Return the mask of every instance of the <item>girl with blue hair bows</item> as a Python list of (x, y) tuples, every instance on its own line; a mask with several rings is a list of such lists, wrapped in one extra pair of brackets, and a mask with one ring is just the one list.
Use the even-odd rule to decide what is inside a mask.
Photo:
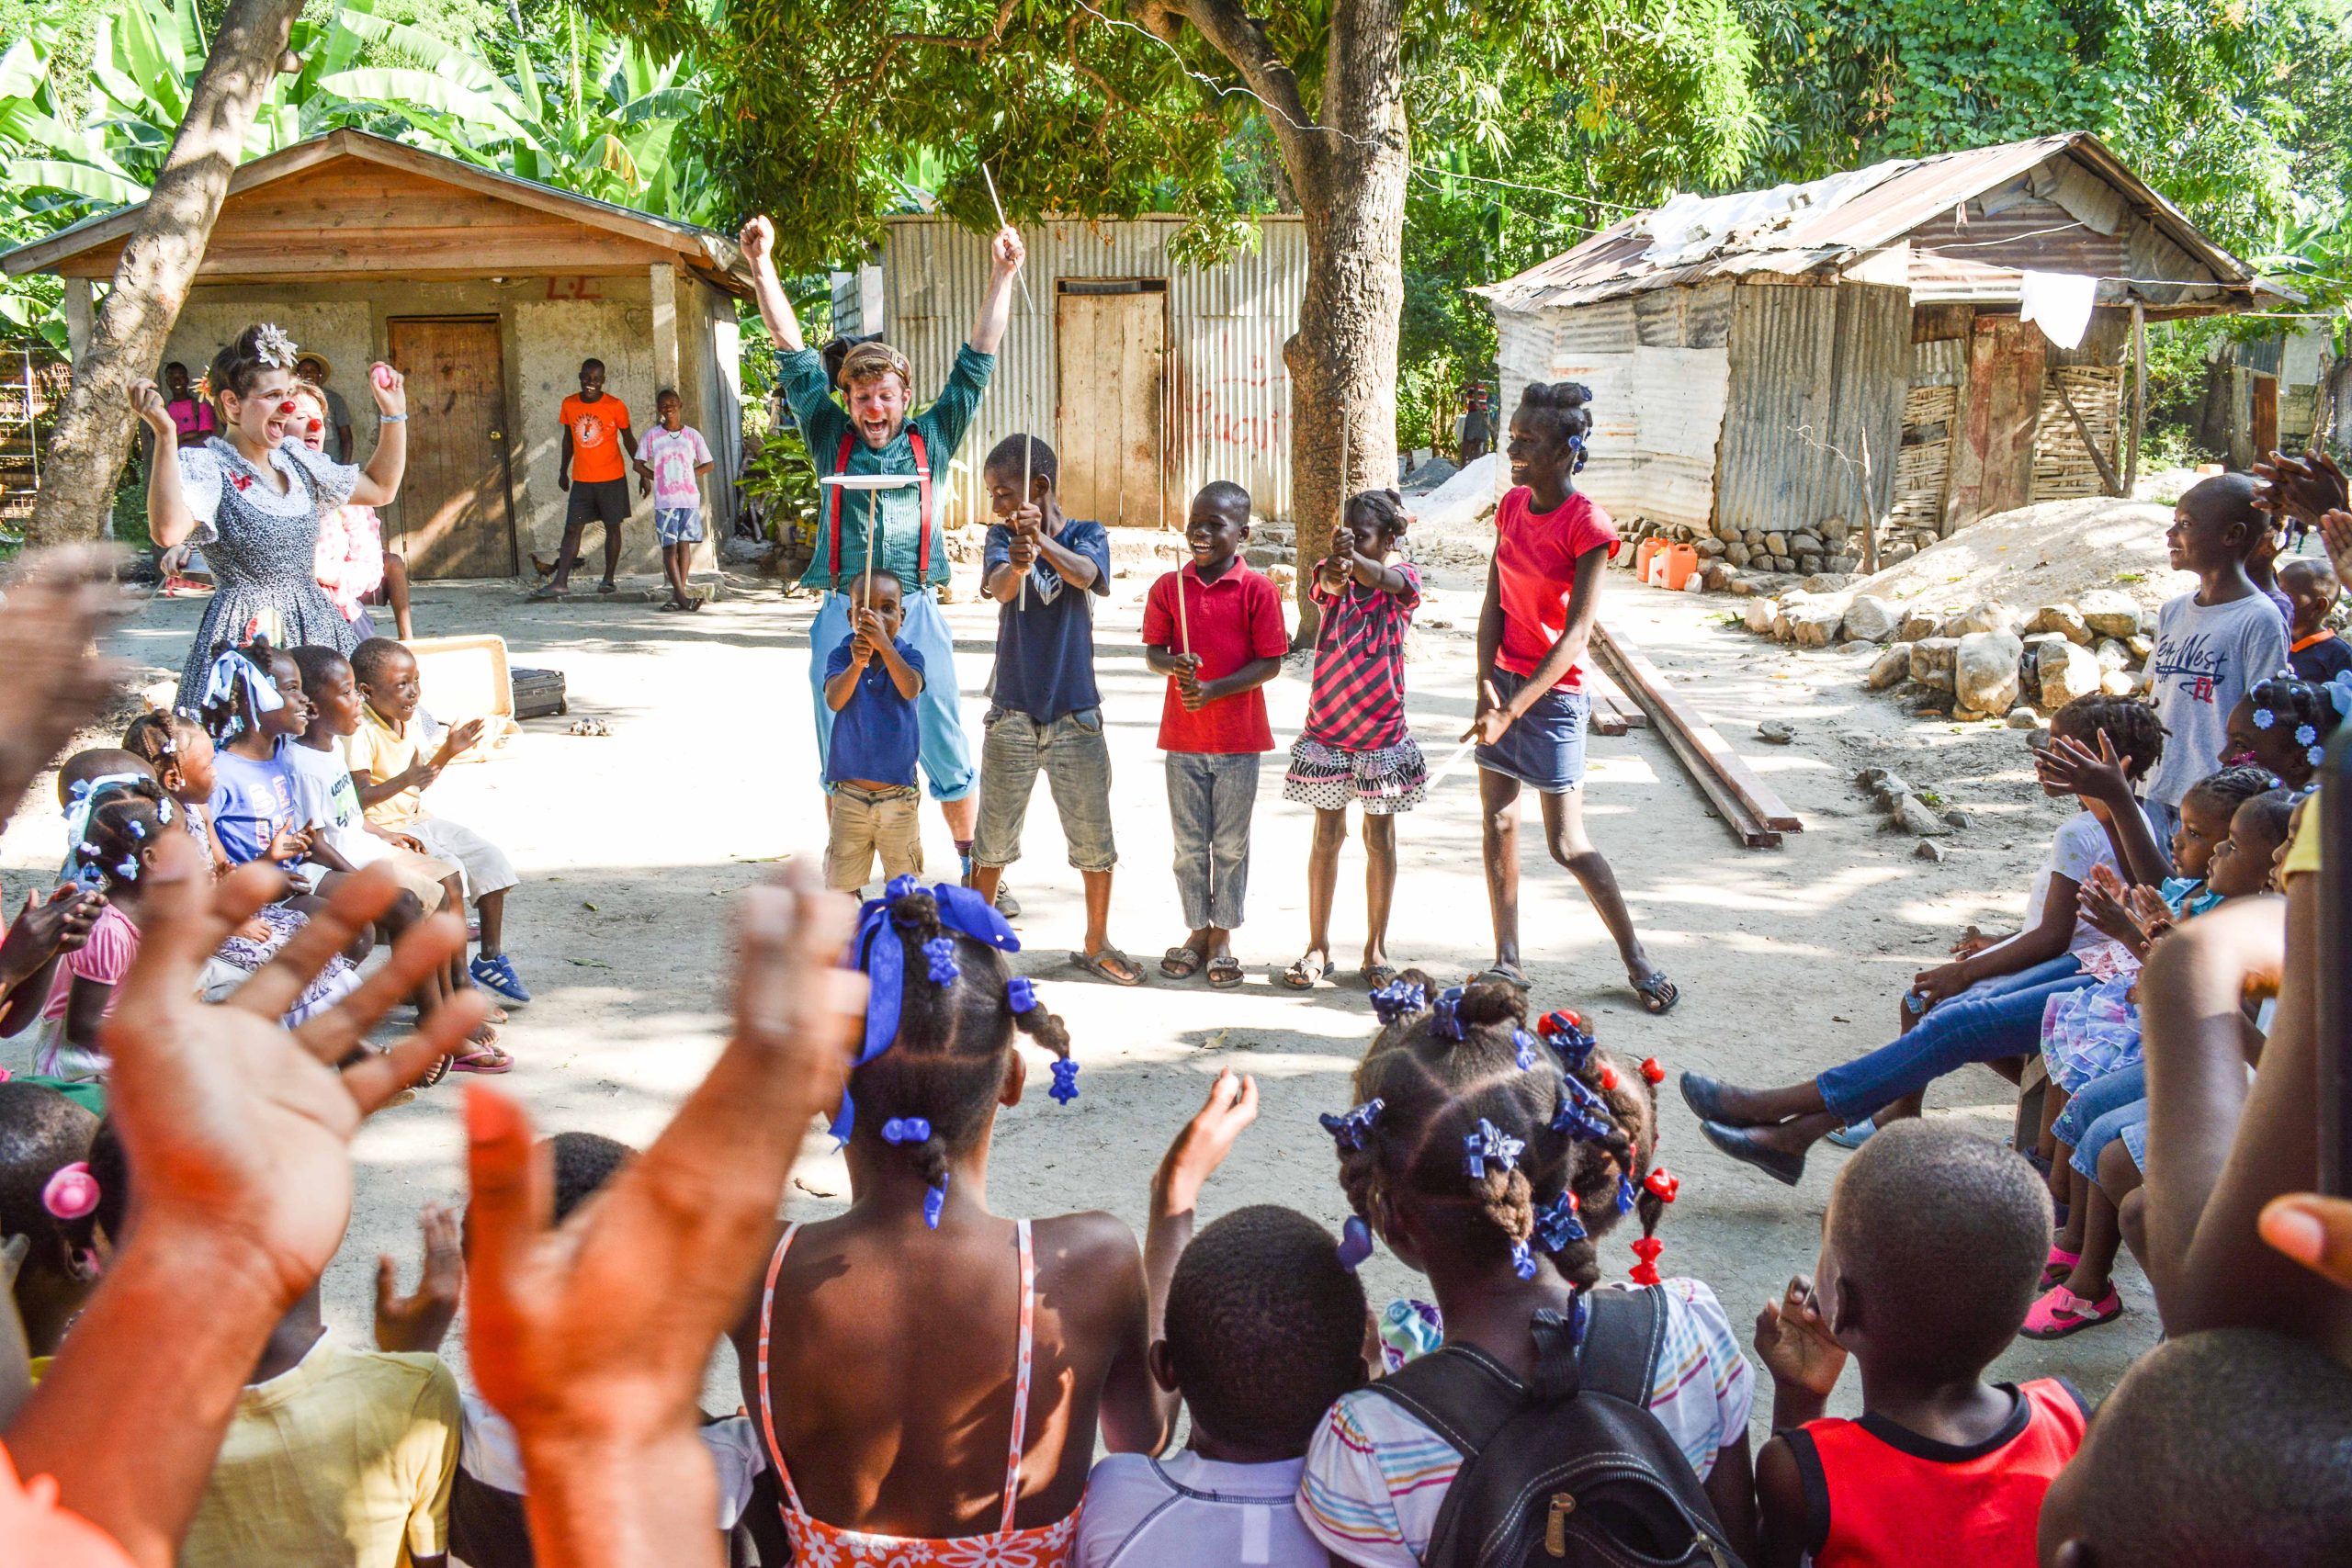
[[(845, 1142), (851, 1204), (836, 1218), (784, 1229), (755, 1306), (734, 1331), (746, 1404), (757, 1413), (797, 1561), (1067, 1562), (1098, 1434), (1111, 1450), (1155, 1452), (1167, 1435), (1173, 1402), (1154, 1389), (1147, 1363), (1153, 1293), (1132, 1230), (1100, 1212), (1019, 1221), (992, 1213), (985, 1187), (998, 1111), (1022, 1102), (1029, 1077), (1016, 1032), (1053, 1056), (1051, 1096), (1068, 1109), (1079, 1097), (1068, 1032), (1004, 959), (1020, 945), (1002, 918), (974, 891), (899, 877), (865, 907), (847, 961), (871, 977), (865, 1028), (832, 1131)], [(1051, 1139), (1067, 1125), (1049, 1110), (1026, 1131)]]

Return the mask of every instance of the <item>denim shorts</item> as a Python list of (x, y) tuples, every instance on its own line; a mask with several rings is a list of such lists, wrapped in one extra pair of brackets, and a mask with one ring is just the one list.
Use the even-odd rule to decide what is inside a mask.
[(655, 524), (658, 543), (663, 546), (703, 542), (704, 531), (699, 507), (680, 507), (676, 508), (656, 508)]
[[(1500, 773), (1544, 794), (1565, 794), (1579, 789), (1584, 780), (1590, 698), (1585, 692), (1555, 689), (1539, 697), (1495, 744), (1477, 746), (1474, 759), (1482, 770)], [(1497, 667), (1490, 676), (1502, 701), (1508, 703), (1527, 684), (1527, 678)]]
[(1084, 873), (1109, 871), (1116, 864), (1116, 855), (1110, 803), (1111, 762), (1100, 708), (1088, 708), (1044, 723), (1023, 712), (995, 706), (986, 716), (981, 753), (978, 816), (972, 859), (977, 866), (1002, 867), (1020, 858), (1021, 836), (1039, 771), (1044, 771), (1061, 822), (1070, 866)]

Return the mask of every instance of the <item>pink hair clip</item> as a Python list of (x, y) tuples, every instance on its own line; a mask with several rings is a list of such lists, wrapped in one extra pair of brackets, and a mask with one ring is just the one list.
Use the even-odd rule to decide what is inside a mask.
[(41, 1201), (46, 1211), (57, 1219), (70, 1221), (83, 1218), (94, 1211), (99, 1201), (100, 1189), (86, 1162), (75, 1161), (61, 1167), (51, 1177), (42, 1189)]

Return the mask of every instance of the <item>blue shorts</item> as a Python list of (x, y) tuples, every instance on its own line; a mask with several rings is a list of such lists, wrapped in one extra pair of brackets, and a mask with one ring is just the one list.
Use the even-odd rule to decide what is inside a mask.
[(704, 539), (704, 530), (699, 509), (695, 507), (656, 508), (655, 522), (658, 543), (662, 546), (699, 543)]
[[(1512, 778), (1544, 794), (1563, 794), (1580, 789), (1584, 777), (1590, 697), (1582, 691), (1565, 692), (1555, 688), (1536, 700), (1495, 745), (1478, 745), (1474, 755), (1479, 768)], [(1498, 696), (1506, 705), (1527, 684), (1527, 678), (1496, 667), (1491, 675)]]
[[(933, 799), (947, 803), (969, 796), (978, 786), (978, 774), (960, 710), (960, 690), (950, 631), (930, 591), (907, 599), (900, 636), (916, 649), (924, 660), (925, 684), (915, 703), (921, 736), (920, 763)], [(824, 671), (831, 651), (850, 638), (849, 596), (829, 591), (810, 628), (811, 654), (809, 675), (820, 753), (820, 779), (830, 752), (834, 713), (823, 696)]]

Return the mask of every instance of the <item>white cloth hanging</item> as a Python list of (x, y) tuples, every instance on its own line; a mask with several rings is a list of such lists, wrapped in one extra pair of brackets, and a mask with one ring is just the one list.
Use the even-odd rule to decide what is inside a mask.
[(2021, 321), (2036, 322), (2052, 344), (2069, 350), (2078, 347), (2086, 334), (2093, 310), (2098, 279), (2092, 276), (2027, 270), (2022, 274), (2020, 285)]

